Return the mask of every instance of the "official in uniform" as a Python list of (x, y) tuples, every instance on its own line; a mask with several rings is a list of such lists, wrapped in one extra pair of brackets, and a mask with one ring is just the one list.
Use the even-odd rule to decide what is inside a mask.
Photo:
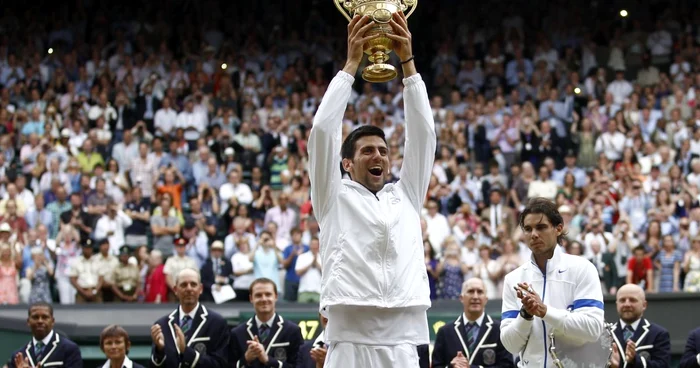
[(202, 282), (204, 289), (202, 297), (202, 301), (214, 301), (212, 294), (212, 288), (216, 288), (225, 285), (230, 285), (233, 278), (233, 271), (231, 262), (224, 257), (224, 243), (218, 240), (213, 242), (210, 248), (210, 256), (205, 262), (201, 270)]
[(17, 368), (25, 366), (34, 367), (39, 364), (43, 367), (82, 368), (83, 364), (80, 350), (77, 344), (76, 344), (64, 336), (58, 334), (53, 328), (55, 323), (52, 306), (48, 303), (40, 302), (32, 304), (29, 308), (27, 322), (32, 334), (32, 339), (26, 346), (14, 352), (7, 363), (8, 368)]
[(319, 319), (323, 329), (319, 334), (314, 341), (307, 341), (300, 347), (299, 354), (300, 355), (298, 368), (323, 368), (328, 345), (325, 339), (325, 329), (329, 320), (319, 313)]
[(113, 291), (113, 285), (114, 281), (113, 279), (114, 271), (119, 264), (118, 258), (110, 253), (110, 244), (108, 238), (97, 240), (99, 253), (93, 256), (95, 262), (97, 263), (99, 272), (103, 279), (101, 291), (102, 301), (105, 302), (113, 302), (115, 299), (115, 295)]
[(131, 248), (125, 245), (120, 248), (119, 255), (119, 264), (114, 270), (112, 280), (113, 278), (112, 290), (115, 296), (114, 302), (137, 302), (140, 292), (140, 271), (138, 266), (129, 262), (131, 255)]
[(686, 344), (685, 349), (680, 362), (680, 368), (700, 368), (700, 327), (690, 332)]
[(102, 285), (104, 281), (103, 276), (100, 274), (99, 265), (93, 256), (94, 250), (92, 240), (86, 239), (82, 244), (82, 254), (71, 264), (69, 272), (70, 282), (77, 292), (76, 297), (76, 304), (93, 303), (99, 303), (102, 301), (101, 296)]
[(177, 298), (175, 290), (175, 279), (181, 270), (189, 268), (198, 270), (199, 268), (195, 260), (187, 255), (187, 240), (181, 237), (174, 240), (175, 253), (166, 260), (163, 270), (164, 275), (165, 274), (168, 287), (168, 301), (172, 302), (176, 302), (178, 298)]
[(108, 359), (101, 368), (119, 367), (124, 368), (144, 368), (144, 367), (130, 360), (127, 355), (131, 346), (129, 336), (125, 329), (117, 325), (109, 325), (100, 333), (100, 347), (102, 351)]
[(230, 363), (237, 368), (247, 367), (252, 368), (272, 367), (291, 368), (299, 366), (299, 349), (303, 343), (303, 339), (300, 328), (294, 323), (286, 320), (274, 311), (278, 297), (278, 293), (275, 282), (266, 278), (258, 278), (250, 285), (250, 299), (255, 311), (255, 316), (231, 330), (230, 347)]
[(199, 303), (199, 299), (202, 293), (202, 286), (199, 271), (187, 268), (179, 272), (175, 279), (175, 292), (180, 302), (179, 307), (168, 315), (161, 318), (151, 327), (151, 336), (153, 342), (150, 367), (175, 368), (197, 367), (216, 368), (229, 367), (227, 350), (229, 343), (229, 337), (227, 323), (222, 316)]
[(463, 314), (455, 320), (454, 324), (446, 324), (438, 330), (432, 356), (432, 366), (436, 368), (448, 367), (465, 368), (477, 366), (482, 367), (497, 367), (501, 368), (514, 367), (514, 360), (512, 354), (507, 351), (500, 340), (500, 323), (484, 313), (487, 302), (486, 289), (483, 281), (479, 278), (471, 278), (463, 283), (460, 299), (464, 307)]
[(643, 313), (647, 306), (644, 290), (636, 284), (628, 284), (621, 287), (616, 294), (616, 305), (620, 320), (614, 325), (613, 351), (609, 366), (615, 368), (643, 367), (650, 368), (663, 368), (670, 367), (671, 361), (671, 354), (670, 335), (666, 329), (643, 318)]

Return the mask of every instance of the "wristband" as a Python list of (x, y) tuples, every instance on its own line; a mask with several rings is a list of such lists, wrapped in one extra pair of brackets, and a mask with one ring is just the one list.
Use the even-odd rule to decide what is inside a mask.
[(533, 319), (533, 315), (529, 314), (524, 308), (521, 308), (520, 312), (520, 316), (527, 320), (531, 320)]
[(412, 56), (407, 59), (408, 60), (402, 61), (400, 63), (401, 65), (405, 64), (413, 60), (414, 60), (414, 56), (412, 54)]

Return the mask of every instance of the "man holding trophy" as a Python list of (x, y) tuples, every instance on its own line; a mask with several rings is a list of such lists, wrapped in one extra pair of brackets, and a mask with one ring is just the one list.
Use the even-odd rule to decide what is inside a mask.
[(610, 355), (611, 341), (604, 324), (603, 296), (595, 266), (584, 258), (565, 254), (558, 245), (559, 239), (565, 234), (563, 219), (553, 201), (543, 198), (532, 198), (520, 216), (519, 224), (526, 236), (526, 241), (532, 252), (532, 260), (506, 275), (504, 283), (501, 330), (501, 340), (506, 349), (520, 358), (519, 367), (604, 367)]
[[(417, 346), (430, 343), (426, 310), (430, 307), (429, 286), (423, 258), (423, 249), (419, 214), (426, 194), (434, 161), (436, 138), (426, 87), (413, 62), (411, 37), (403, 11), (392, 12), (387, 20), (383, 11), (375, 10), (373, 16), (358, 16), (355, 11), (348, 27), (348, 58), (345, 66), (331, 82), (315, 116), (308, 145), (312, 204), (321, 228), (322, 287), (320, 304), (321, 312), (329, 320), (325, 333), (329, 345), (324, 368), (419, 368)], [(392, 40), (392, 48), (400, 59), (403, 73), (406, 142), (400, 180), (394, 184), (385, 184), (390, 174), (389, 152), (383, 130), (372, 126), (363, 126), (350, 133), (342, 144), (342, 121), (365, 46), (382, 37)], [(340, 163), (351, 179), (343, 179), (338, 169)], [(371, 6), (381, 3), (397, 3), (397, 0), (374, 1)]]

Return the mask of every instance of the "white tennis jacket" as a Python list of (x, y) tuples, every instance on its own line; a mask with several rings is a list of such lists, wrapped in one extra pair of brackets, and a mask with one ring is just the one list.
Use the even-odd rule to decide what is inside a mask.
[[(533, 258), (510, 273), (506, 275), (503, 288), (502, 318), (501, 325), (501, 339), (504, 346), (511, 353), (520, 357), (519, 367), (553, 367), (549, 349), (549, 333), (554, 332), (557, 340), (564, 340), (569, 345), (593, 346), (604, 330), (604, 308), (602, 291), (597, 271), (594, 265), (585, 258), (565, 254), (557, 244), (553, 257), (547, 262), (545, 274), (539, 269)], [(534, 290), (542, 299), (547, 306), (547, 314), (541, 319), (535, 316), (531, 322), (518, 315), (522, 305), (514, 289), (520, 281), (532, 284)], [(595, 350), (591, 353), (596, 353), (601, 350)]]
[(397, 184), (387, 184), (375, 195), (359, 183), (340, 177), (342, 119), (349, 99), (354, 78), (341, 70), (331, 82), (315, 116), (308, 144), (312, 202), (314, 214), (319, 221), (322, 264), (322, 281), (320, 306), (322, 313), (327, 306), (340, 305), (372, 306), (381, 308), (422, 307), (429, 308), (431, 304), (429, 286), (426, 271), (419, 214), (426, 195), (434, 160), (436, 145), (434, 123), (425, 85), (419, 74), (403, 79), (406, 137), (403, 163)]

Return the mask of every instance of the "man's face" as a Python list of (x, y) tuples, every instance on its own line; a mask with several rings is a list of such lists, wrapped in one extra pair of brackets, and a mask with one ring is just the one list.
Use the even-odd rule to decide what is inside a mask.
[(179, 275), (176, 286), (175, 291), (180, 303), (180, 304), (190, 306), (196, 305), (203, 290), (202, 285), (197, 275), (192, 272), (184, 272)]
[(302, 233), (298, 231), (295, 231), (292, 235), (292, 243), (295, 244), (300, 244), (302, 239)]
[(647, 305), (643, 291), (637, 287), (623, 287), (617, 292), (616, 301), (617, 310), (621, 320), (622, 319), (625, 323), (632, 323), (641, 317)]
[(463, 305), (465, 313), (481, 313), (484, 311), (487, 301), (487, 297), (484, 285), (482, 281), (477, 279), (469, 279), (466, 283), (459, 298)]
[(554, 227), (549, 220), (544, 214), (528, 214), (523, 221), (523, 228), (526, 238), (526, 242), (531, 250), (536, 255), (545, 255), (553, 251), (554, 248), (557, 244), (557, 239), (563, 229), (563, 224)]
[(378, 136), (366, 136), (357, 140), (355, 144), (356, 151), (352, 160), (346, 159), (343, 160), (344, 169), (350, 173), (352, 179), (375, 193), (382, 189), (386, 181), (386, 175), (388, 174), (390, 162), (388, 154), (388, 147), (382, 138)]
[(310, 243), (309, 248), (312, 253), (313, 254), (317, 254), (319, 251), (320, 247), (319, 240), (315, 239), (313, 239)]
[(277, 299), (277, 295), (274, 290), (274, 286), (269, 283), (259, 283), (254, 286), (250, 295), (250, 300), (254, 307), (256, 314), (269, 314), (275, 312), (275, 306)]
[(186, 251), (186, 245), (181, 245), (179, 244), (175, 246), (175, 250), (178, 255), (182, 257), (183, 256), (185, 255)]
[(27, 320), (28, 325), (31, 331), (33, 336), (38, 340), (43, 340), (53, 328), (55, 321), (53, 316), (52, 316), (49, 308), (44, 306), (35, 306), (30, 309), (29, 316)]

